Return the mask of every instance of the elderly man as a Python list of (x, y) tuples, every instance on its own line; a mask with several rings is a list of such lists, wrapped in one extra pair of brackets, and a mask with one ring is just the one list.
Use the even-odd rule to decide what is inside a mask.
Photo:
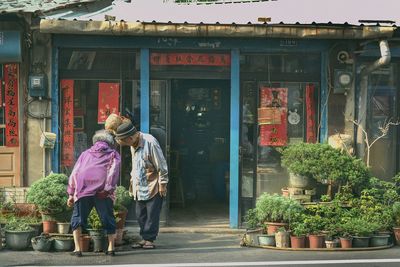
[(159, 233), (159, 222), (163, 198), (166, 197), (167, 191), (168, 176), (167, 163), (164, 157), (160, 146), (158, 142), (152, 135), (139, 132), (131, 122), (125, 122), (118, 127), (116, 133), (116, 140), (121, 145), (131, 146), (132, 160), (131, 183), (130, 191), (136, 201), (136, 215), (140, 228), (140, 233), (142, 240), (131, 247), (138, 248), (151, 249), (155, 248), (154, 241)]
[(93, 138), (93, 146), (82, 153), (78, 159), (69, 178), (67, 191), (69, 195), (67, 206), (74, 207), (71, 222), (75, 246), (75, 251), (71, 254), (78, 257), (82, 256), (79, 240), (81, 234), (82, 228), (86, 228), (89, 214), (94, 206), (100, 218), (104, 229), (107, 233), (109, 242), (106, 254), (113, 256), (115, 255), (114, 246), (116, 223), (113, 213), (114, 192), (118, 181), (121, 160), (119, 154), (114, 148), (114, 140), (112, 135), (108, 131), (97, 131)]

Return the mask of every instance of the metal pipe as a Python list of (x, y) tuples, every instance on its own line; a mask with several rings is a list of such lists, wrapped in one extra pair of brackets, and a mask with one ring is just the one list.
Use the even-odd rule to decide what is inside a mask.
[(390, 62), (391, 58), (391, 54), (388, 42), (387, 40), (382, 40), (379, 42), (380, 48), (381, 57), (372, 64), (364, 68), (361, 74), (362, 76), (367, 75), (373, 71), (377, 69), (382, 66), (386, 65)]

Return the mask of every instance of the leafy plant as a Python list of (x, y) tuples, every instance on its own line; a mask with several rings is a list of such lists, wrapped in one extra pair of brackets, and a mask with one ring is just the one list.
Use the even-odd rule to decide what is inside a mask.
[(400, 226), (400, 202), (395, 202), (392, 207), (394, 222), (395, 220), (395, 226)]
[(68, 177), (64, 174), (57, 174), (53, 173), (33, 183), (29, 190), (27, 194), (27, 199), (28, 203), (32, 203), (36, 204), (41, 212), (50, 214), (54, 214), (63, 212), (67, 210), (67, 206), (66, 204), (68, 197), (66, 192), (68, 181)]
[(327, 202), (331, 201), (331, 197), (328, 195), (321, 195), (320, 199), (321, 199), (322, 202)]
[(299, 237), (304, 236), (309, 233), (309, 229), (307, 227), (305, 223), (299, 222), (295, 222), (291, 227), (291, 231), (293, 235)]
[(257, 200), (255, 209), (257, 218), (259, 222), (288, 222), (298, 214), (302, 213), (304, 210), (300, 203), (296, 201), (282, 196), (277, 194), (272, 195), (267, 193), (263, 193)]
[(116, 191), (115, 189), (115, 194), (114, 209), (117, 210), (127, 210), (127, 208), (130, 204), (132, 200), (128, 190), (125, 187), (121, 186), (117, 186)]
[(29, 226), (29, 224), (25, 222), (25, 221), (21, 219), (16, 217), (13, 217), (9, 219), (5, 226), (5, 230), (12, 231), (33, 231), (33, 228)]
[(306, 229), (308, 229), (308, 233), (311, 234), (320, 234), (322, 230), (323, 230), (325, 226), (325, 222), (323, 218), (319, 215), (306, 215), (304, 218), (304, 224)]
[(102, 224), (99, 216), (95, 208), (92, 208), (91, 212), (89, 214), (88, 219), (88, 223), (91, 229), (98, 230), (102, 229)]
[(248, 228), (249, 229), (255, 229), (260, 226), (260, 222), (257, 217), (257, 211), (254, 209), (249, 209), (244, 217), (244, 221), (245, 221)]

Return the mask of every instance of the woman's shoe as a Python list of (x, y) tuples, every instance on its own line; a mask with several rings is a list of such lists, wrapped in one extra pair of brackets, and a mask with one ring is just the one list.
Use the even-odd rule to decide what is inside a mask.
[(114, 256), (115, 256), (115, 251), (113, 250), (111, 251), (105, 251), (105, 255)]
[(82, 252), (80, 251), (74, 251), (70, 253), (71, 256), (82, 257)]

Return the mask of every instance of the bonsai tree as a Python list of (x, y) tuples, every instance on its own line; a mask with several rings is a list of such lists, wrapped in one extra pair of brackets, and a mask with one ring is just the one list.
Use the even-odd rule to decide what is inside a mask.
[(58, 174), (54, 173), (40, 179), (32, 184), (27, 194), (27, 202), (32, 203), (37, 205), (40, 212), (46, 214), (56, 214), (65, 212), (67, 209), (67, 205), (66, 205), (68, 197), (66, 192), (68, 181), (68, 177), (64, 174)]
[(282, 196), (277, 194), (272, 195), (267, 193), (264, 193), (257, 199), (255, 208), (258, 221), (263, 222), (275, 222), (286, 223), (290, 221), (294, 216), (303, 212), (303, 208), (300, 203), (296, 201)]

